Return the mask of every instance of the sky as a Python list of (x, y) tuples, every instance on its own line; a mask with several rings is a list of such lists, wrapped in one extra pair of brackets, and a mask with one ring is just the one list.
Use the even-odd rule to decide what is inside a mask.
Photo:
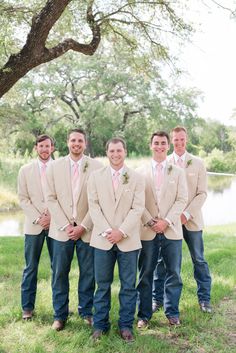
[[(232, 119), (233, 110), (236, 109), (236, 19), (230, 19), (230, 12), (215, 7), (211, 14), (206, 9), (199, 11), (199, 7), (194, 14), (195, 20), (202, 24), (192, 38), (192, 44), (187, 45), (180, 56), (181, 66), (189, 72), (189, 76), (185, 75), (184, 79), (184, 84), (197, 87), (203, 92), (204, 100), (199, 106), (199, 110), (200, 116), (206, 119), (210, 118), (218, 120), (227, 125), (236, 125), (236, 117)], [(223, 1), (228, 5), (234, 1)]]

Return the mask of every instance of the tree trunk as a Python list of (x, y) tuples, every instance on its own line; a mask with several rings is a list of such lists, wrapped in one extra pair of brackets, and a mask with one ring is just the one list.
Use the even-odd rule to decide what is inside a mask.
[(34, 16), (32, 20), (32, 25), (25, 44), (21, 51), (15, 55), (11, 55), (8, 61), (0, 71), (0, 97), (2, 97), (17, 81), (28, 73), (31, 69), (61, 56), (69, 50), (73, 50), (88, 55), (93, 55), (98, 47), (101, 38), (99, 25), (96, 22), (92, 10), (92, 1), (87, 10), (87, 21), (90, 27), (92, 34), (92, 39), (90, 43), (86, 44), (81, 43), (69, 38), (58, 44), (52, 48), (47, 48), (45, 45), (49, 32), (55, 23), (60, 17), (71, 0), (48, 0), (45, 6), (38, 15)]

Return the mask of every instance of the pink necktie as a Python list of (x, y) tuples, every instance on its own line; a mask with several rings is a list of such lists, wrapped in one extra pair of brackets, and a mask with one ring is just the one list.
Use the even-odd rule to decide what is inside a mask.
[(119, 172), (115, 172), (112, 177), (113, 188), (115, 192), (117, 190), (119, 183), (119, 177), (120, 173)]
[(178, 166), (182, 168), (184, 168), (184, 163), (182, 159), (180, 158), (178, 158), (177, 163)]
[(47, 166), (44, 162), (41, 166), (41, 181), (42, 189), (44, 197), (44, 201), (45, 199), (45, 192), (46, 176), (46, 170)]
[(161, 163), (160, 163), (156, 165), (156, 184), (157, 190), (160, 190), (163, 180), (163, 175), (162, 171), (163, 167)]
[(74, 163), (73, 167), (72, 182), (73, 189), (76, 188), (78, 182), (79, 176), (79, 174), (78, 163)]
[(77, 214), (76, 203), (77, 205), (77, 199), (79, 183), (79, 174), (78, 163), (74, 163), (73, 168), (72, 181), (71, 179), (72, 186), (73, 204), (73, 211), (72, 213), (74, 218), (76, 218)]

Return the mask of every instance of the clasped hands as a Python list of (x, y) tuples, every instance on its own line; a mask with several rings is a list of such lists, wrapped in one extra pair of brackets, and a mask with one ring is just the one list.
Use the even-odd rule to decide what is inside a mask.
[(82, 225), (78, 225), (74, 226), (70, 224), (65, 228), (65, 231), (67, 234), (69, 238), (70, 239), (76, 241), (81, 238), (81, 237), (83, 234), (85, 230), (85, 229)]
[(49, 229), (50, 223), (51, 218), (49, 213), (48, 210), (45, 210), (41, 215), (38, 220), (37, 223), (38, 224), (45, 230)]
[(116, 244), (122, 240), (123, 238), (123, 233), (118, 229), (112, 229), (111, 231), (110, 229), (108, 233), (107, 231), (107, 234), (106, 239), (112, 244)]
[(153, 219), (146, 224), (156, 233), (164, 233), (164, 232), (167, 228), (169, 224), (168, 223), (166, 220), (162, 219)]

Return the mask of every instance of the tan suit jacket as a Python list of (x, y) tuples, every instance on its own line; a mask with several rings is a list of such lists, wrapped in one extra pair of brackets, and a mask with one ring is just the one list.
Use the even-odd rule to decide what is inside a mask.
[(18, 194), (20, 205), (24, 212), (25, 217), (24, 232), (25, 234), (36, 235), (40, 234), (43, 229), (39, 224), (33, 224), (33, 222), (39, 218), (46, 208), (46, 204), (44, 199), (41, 181), (39, 165), (37, 160), (21, 167), (18, 176)]
[(126, 252), (141, 248), (140, 233), (139, 225), (141, 216), (144, 209), (144, 180), (134, 171), (125, 166), (123, 173), (127, 173), (126, 179), (122, 174), (118, 188), (115, 194), (113, 190), (110, 166), (101, 169), (91, 174), (88, 184), (89, 211), (94, 224), (90, 245), (98, 249), (107, 250), (111, 249), (113, 245), (104, 237), (103, 238), (100, 234), (110, 228), (113, 229), (121, 229), (127, 236), (127, 238), (123, 238), (117, 245), (121, 251)]
[[(195, 231), (202, 230), (204, 226), (203, 216), (201, 210), (204, 203), (207, 197), (207, 175), (205, 165), (201, 159), (187, 152), (186, 154), (185, 167), (184, 167), (187, 182), (188, 190), (188, 202), (185, 210), (189, 213), (191, 217), (185, 225), (186, 228), (191, 231)], [(169, 160), (174, 164), (174, 159), (173, 155), (169, 155)]]
[(141, 234), (141, 240), (152, 240), (157, 234), (149, 227), (145, 224), (153, 218), (166, 219), (171, 222), (164, 233), (165, 237), (169, 239), (182, 239), (183, 237), (182, 228), (180, 218), (180, 216), (186, 205), (187, 201), (187, 187), (184, 172), (178, 167), (167, 163), (164, 172), (164, 178), (160, 193), (159, 201), (157, 197), (155, 185), (153, 178), (152, 164), (150, 163), (136, 170), (145, 177), (145, 210), (142, 217)]
[(62, 228), (68, 224), (73, 224), (75, 221), (78, 225), (82, 224), (87, 228), (81, 239), (85, 242), (89, 242), (91, 234), (92, 224), (91, 218), (88, 212), (87, 181), (90, 174), (94, 170), (102, 167), (102, 164), (98, 161), (84, 155), (79, 173), (79, 186), (77, 202), (77, 218), (73, 219), (73, 200), (71, 182), (71, 168), (69, 156), (66, 156), (54, 161), (47, 170), (47, 185), (46, 189), (47, 199), (47, 205), (51, 215), (51, 222), (49, 230), (49, 236), (59, 241), (68, 241), (69, 239), (66, 233)]

